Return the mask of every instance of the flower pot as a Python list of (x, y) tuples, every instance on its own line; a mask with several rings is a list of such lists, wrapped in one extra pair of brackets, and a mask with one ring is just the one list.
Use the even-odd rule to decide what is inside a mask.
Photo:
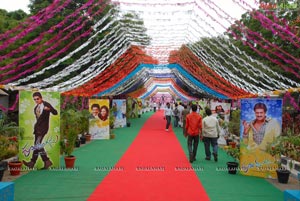
[(86, 142), (86, 138), (87, 137), (84, 136), (80, 137), (80, 140), (81, 144), (85, 144)]
[(86, 137), (86, 141), (91, 141), (91, 134), (86, 134), (85, 137)]
[(67, 169), (71, 169), (74, 168), (74, 164), (75, 164), (76, 157), (71, 155), (72, 156), (66, 156), (64, 157), (65, 163), (65, 165)]
[(115, 139), (115, 134), (110, 134), (110, 139)]
[(238, 167), (238, 163), (236, 162), (227, 162), (227, 167), (229, 175), (230, 174), (236, 174), (237, 172)]
[(20, 174), (22, 163), (21, 161), (12, 161), (8, 163), (9, 170), (11, 175), (15, 176)]
[(80, 147), (81, 142), (80, 141), (78, 138), (75, 142), (75, 147), (78, 147), (76, 148)]
[(289, 179), (289, 176), (291, 172), (288, 170), (282, 169), (278, 169), (276, 170), (278, 182), (280, 183), (287, 184)]
[(237, 147), (236, 146), (236, 142), (229, 142), (229, 145), (233, 148)]

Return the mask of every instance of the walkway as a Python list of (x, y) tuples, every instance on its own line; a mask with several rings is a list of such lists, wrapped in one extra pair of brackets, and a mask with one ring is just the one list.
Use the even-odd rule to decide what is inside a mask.
[[(28, 200), (100, 200), (138, 200), (142, 201), (147, 200), (184, 200), (206, 200), (206, 193), (211, 201), (230, 201), (249, 200), (283, 201), (283, 192), (276, 188), (266, 180), (261, 178), (243, 176), (239, 174), (235, 175), (228, 174), (226, 170), (226, 162), (232, 159), (220, 149), (218, 162), (204, 160), (203, 143), (199, 145), (197, 160), (192, 165), (193, 171), (187, 158), (186, 140), (183, 136), (181, 127), (168, 132), (164, 130), (164, 123), (162, 110), (154, 113), (150, 112), (143, 114), (142, 118), (131, 120), (131, 127), (119, 129), (115, 129), (116, 138), (112, 140), (104, 140), (94, 141), (78, 149), (73, 153), (77, 157), (75, 169), (71, 171), (65, 170), (49, 171), (33, 171), (15, 180), (15, 201)], [(159, 171), (148, 171), (152, 167)], [(117, 168), (109, 172), (112, 167)]]

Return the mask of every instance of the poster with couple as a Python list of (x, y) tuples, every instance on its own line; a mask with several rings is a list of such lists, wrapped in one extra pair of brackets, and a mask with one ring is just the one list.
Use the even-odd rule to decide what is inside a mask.
[(109, 139), (109, 112), (109, 100), (107, 99), (90, 99), (89, 102), (89, 109), (90, 113), (89, 120), (89, 132), (92, 136), (91, 139)]

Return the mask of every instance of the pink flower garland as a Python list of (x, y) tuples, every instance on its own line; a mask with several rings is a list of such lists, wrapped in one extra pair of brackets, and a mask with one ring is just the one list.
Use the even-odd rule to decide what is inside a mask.
[[(9, 83), (21, 77), (26, 74), (38, 69), (47, 61), (52, 59), (65, 52), (67, 51), (70, 46), (81, 38), (84, 37), (88, 36), (92, 30), (88, 30), (82, 34), (74, 39), (74, 40), (62, 49), (58, 51), (50, 57), (43, 60), (44, 61), (39, 62), (39, 64), (33, 67), (21, 72), (20, 71), (18, 75), (17, 72), (18, 69), (19, 71), (21, 67), (26, 65), (30, 63), (31, 62), (36, 61), (41, 57), (35, 58), (19, 66), (14, 70), (10, 71), (10, 74), (17, 74), (17, 75), (3, 81), (4, 85), (5, 84)], [(52, 47), (47, 49), (47, 52), (49, 52), (55, 49), (59, 44), (58, 43), (54, 46)], [(1, 76), (0, 74), (0, 78), (4, 75), (2, 74)], [(72, 32), (78, 31), (77, 29)], [(45, 50), (44, 54), (46, 52)]]
[[(78, 9), (73, 13), (64, 18), (64, 20), (49, 29), (49, 30), (42, 33), (38, 37), (33, 40), (29, 42), (24, 44), (17, 49), (12, 51), (6, 55), (0, 56), (0, 60), (2, 59), (6, 59), (12, 57), (12, 56), (25, 50), (29, 47), (41, 41), (46, 34), (48, 34), (53, 33), (56, 29), (60, 29), (69, 19), (77, 16), (80, 11), (86, 8), (90, 4), (85, 4), (87, 5), (83, 6), (79, 9)], [(51, 44), (59, 38), (61, 37), (57, 35), (52, 39), (51, 39), (43, 44), (38, 46), (36, 49), (38, 49), (42, 47), (42, 46), (46, 44), (46, 45)], [(16, 60), (15, 61), (15, 62), (20, 60), (23, 59), (30, 57), (31, 53), (28, 53), (28, 54), (21, 57)], [(2, 67), (1, 70), (4, 70), (12, 66), (7, 66), (6, 68)], [(91, 2), (94, 0), (90, 0)], [(61, 32), (58, 33), (61, 34)]]
[[(297, 77), (299, 78), (300, 77), (295, 71), (284, 65), (280, 62), (277, 60), (272, 58), (266, 53), (260, 51), (253, 46), (250, 42), (242, 40), (243, 44), (246, 45), (247, 45), (258, 54), (263, 57), (265, 57), (274, 63), (278, 65), (284, 69), (285, 70), (293, 74)], [(238, 37), (234, 31), (229, 32), (232, 33), (236, 38), (240, 38), (239, 35)]]
[(283, 104), (286, 104), (288, 99), (290, 103), (294, 108), (294, 110), (299, 111), (300, 111), (300, 107), (299, 106), (296, 102), (294, 98), (292, 97), (290, 92), (286, 92), (283, 99)]
[[(83, 17), (80, 17), (70, 25), (64, 29), (59, 31), (59, 33), (53, 37), (53, 38), (37, 47), (34, 51), (30, 52), (27, 54), (21, 57), (14, 60), (13, 63), (11, 63), (5, 66), (0, 68), (0, 70), (5, 70), (17, 66), (19, 61), (23, 60), (27, 60), (40, 52), (40, 48), (42, 48), (44, 46), (54, 44), (59, 45), (58, 41), (59, 42), (63, 41), (62, 36), (63, 33), (67, 31), (75, 25), (86, 24), (82, 22), (81, 21)], [(48, 54), (44, 52), (38, 57), (36, 56), (25, 63), (24, 63), (18, 67), (22, 67), (25, 65), (30, 64), (36, 61), (36, 60), (40, 60), (42, 56)], [(26, 44), (25, 45), (24, 47), (29, 47), (30, 44), (34, 44), (35, 43), (42, 39), (44, 33), (43, 32), (41, 36)], [(61, 28), (62, 24), (66, 21), (64, 19), (63, 23), (59, 23), (59, 24), (54, 26), (50, 28), (47, 33), (50, 33), (54, 31), (56, 27), (57, 28)], [(84, 8), (78, 9), (78, 13), (83, 9), (90, 5), (91, 4), (88, 4), (86, 5), (82, 7)], [(72, 14), (72, 15), (68, 17), (74, 17), (77, 15)], [(7, 72), (6, 75), (11, 74), (10, 72)], [(68, 39), (69, 38), (64, 38), (64, 40)], [(22, 46), (20, 48), (24, 50)], [(89, 19), (85, 20), (88, 21), (88, 20)], [(81, 25), (82, 28), (83, 25)], [(94, 0), (89, 0), (92, 1)]]
[[(10, 30), (9, 30), (3, 34), (0, 35), (0, 40), (3, 41), (7, 38), (11, 37), (11, 34), (14, 34), (22, 32), (25, 28), (29, 27), (32, 23), (36, 23), (38, 20), (38, 19), (42, 18), (46, 15), (49, 14), (45, 12), (45, 9), (42, 10), (37, 13), (37, 14), (26, 19), (27, 20), (14, 28)], [(50, 6), (51, 7), (54, 9), (59, 2), (59, 0), (55, 0)]]
[(14, 103), (11, 107), (7, 108), (2, 105), (0, 105), (0, 108), (1, 110), (6, 112), (7, 111), (14, 111), (15, 110), (19, 100), (19, 94), (17, 94), (16, 97), (16, 99)]
[[(12, 38), (9, 39), (2, 43), (4, 44), (0, 45), (0, 50), (2, 50), (9, 46), (12, 43), (22, 38), (34, 30), (38, 27), (45, 23), (54, 16), (55, 13), (58, 13), (66, 7), (64, 6), (68, 5), (71, 1), (72, 0), (68, 0), (61, 6), (60, 6), (56, 9), (54, 9), (56, 5), (57, 4), (52, 4), (52, 5), (48, 7), (44, 10), (44, 11), (49, 14), (42, 19), (43, 20), (35, 19), (35, 22), (37, 22), (32, 24), (25, 30), (24, 30), (17, 35)], [(56, 3), (59, 2), (58, 0), (56, 1)]]
[[(264, 28), (271, 30), (274, 35), (278, 35), (283, 39), (289, 41), (295, 46), (298, 48), (300, 48), (299, 39), (298, 37), (294, 37), (296, 36), (291, 32), (287, 30), (291, 28), (289, 27), (287, 25), (285, 30), (276, 23), (275, 23), (271, 20), (265, 16), (261, 13), (257, 11), (254, 13), (256, 14), (252, 13), (253, 18), (259, 20)], [(294, 38), (299, 41), (298, 42), (298, 43), (293, 40)], [(275, 30), (274, 27), (275, 27), (280, 30)], [(274, 18), (274, 15), (273, 16)]]
[[(291, 28), (285, 23), (285, 28), (284, 28), (280, 25), (278, 23), (275, 23), (271, 20), (265, 16), (261, 13), (257, 11), (258, 15), (268, 23), (270, 27), (274, 26), (275, 27), (284, 33), (284, 35), (288, 35), (291, 37), (290, 38), (294, 38), (299, 42), (300, 42), (300, 38), (295, 35), (294, 33), (290, 32)], [(252, 7), (244, 1), (243, 0), (239, 0), (241, 3), (247, 5), (248, 7)], [(274, 19), (276, 19), (276, 22), (277, 22), (281, 21), (274, 15), (274, 11), (273, 14)], [(291, 42), (294, 44), (292, 41)], [(288, 37), (286, 37), (288, 38), (290, 37)]]
[[(294, 67), (300, 69), (299, 65), (295, 64), (294, 60), (299, 63), (300, 63), (300, 60), (291, 55), (280, 48), (277, 45), (273, 44), (261, 36), (260, 33), (258, 33), (249, 29), (249, 28), (238, 22), (238, 24), (241, 26), (236, 28), (243, 33), (244, 33), (246, 29), (247, 33), (245, 35), (246, 38), (249, 38), (253, 40), (258, 44), (261, 44), (261, 47), (265, 49), (271, 53), (282, 59), (287, 63), (288, 63)], [(268, 44), (266, 45), (262, 45), (261, 43), (254, 39), (254, 36)], [(282, 53), (293, 59), (293, 60), (286, 59), (282, 54)], [(207, 5), (217, 13), (218, 13), (217, 10), (216, 10), (207, 4)], [(220, 8), (225, 15), (229, 16), (227, 13)], [(277, 52), (274, 51), (274, 47), (277, 51), (278, 49), (281, 53)], [(217, 5), (212, 2), (210, 2), (216, 6), (214, 7), (218, 7)], [(219, 17), (223, 18), (222, 16), (218, 14), (219, 16)], [(217, 23), (221, 25), (219, 22)], [(210, 17), (212, 18), (211, 15)], [(250, 36), (252, 35), (253, 37)], [(241, 38), (240, 36), (239, 38)], [(291, 71), (293, 71), (292, 69)]]
[[(29, 72), (31, 72), (40, 68), (47, 61), (52, 59), (65, 52), (70, 46), (81, 38), (84, 37), (88, 36), (92, 30), (93, 29), (90, 29), (85, 32), (76, 38), (70, 43), (62, 49), (56, 52), (55, 54), (50, 57), (45, 59), (38, 64), (38, 65), (28, 69), (27, 70), (22, 72), (15, 76), (10, 78), (3, 81), (3, 83), (8, 83), (17, 79), (23, 75)], [(37, 57), (35, 57), (28, 61), (20, 65), (16, 68), (15, 69), (0, 75), (0, 79), (3, 76), (10, 74), (14, 74), (23, 67), (39, 60), (49, 52), (53, 50), (59, 45), (60, 45), (57, 40), (53, 47), (51, 47), (45, 50), (42, 54)], [(86, 20), (83, 24), (69, 33), (68, 35), (63, 38), (62, 38), (58, 41), (64, 41), (68, 39), (72, 36), (72, 33), (76, 32), (83, 28), (83, 26), (90, 20)], [(106, 7), (107, 6), (104, 7), (104, 6), (91, 16), (92, 17), (102, 12)], [(75, 23), (80, 23), (81, 18), (74, 22)], [(90, 8), (88, 12), (92, 12), (92, 8)]]

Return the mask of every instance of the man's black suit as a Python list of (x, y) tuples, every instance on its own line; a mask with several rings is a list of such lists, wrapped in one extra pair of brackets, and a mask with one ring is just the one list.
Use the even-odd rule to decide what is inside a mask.
[[(36, 105), (34, 109), (34, 113), (36, 117), (36, 122), (34, 126), (34, 130), (33, 134), (35, 135), (35, 139), (34, 144), (35, 148), (30, 162), (24, 162), (25, 165), (30, 168), (34, 168), (33, 167), (37, 160), (39, 155), (40, 155), (45, 165), (44, 169), (45, 168), (47, 168), (52, 165), (52, 163), (49, 159), (45, 150), (43, 146), (38, 146), (41, 145), (44, 137), (47, 133), (49, 129), (49, 125), (50, 113), (54, 114), (52, 115), (56, 115), (58, 114), (57, 110), (54, 109), (51, 104), (45, 101), (42, 102), (43, 106), (44, 104), (42, 111), (39, 116), (38, 111), (38, 107), (40, 107), (40, 105)], [(45, 110), (45, 107), (49, 108), (51, 110)]]

